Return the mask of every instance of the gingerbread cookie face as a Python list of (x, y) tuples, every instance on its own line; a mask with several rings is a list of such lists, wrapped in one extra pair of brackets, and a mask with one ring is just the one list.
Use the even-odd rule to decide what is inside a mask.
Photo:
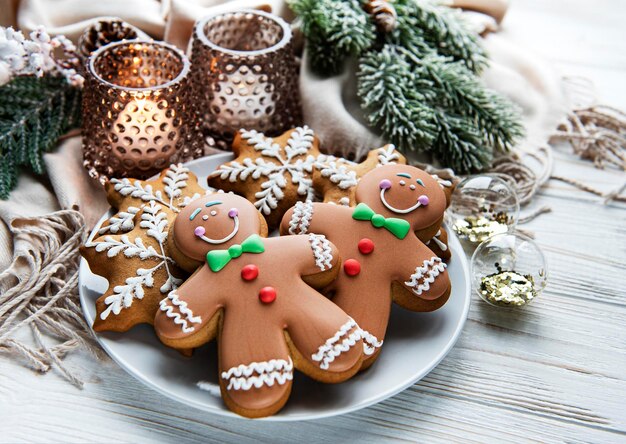
[(401, 217), (411, 225), (413, 231), (417, 231), (418, 237), (428, 240), (438, 232), (446, 206), (446, 195), (437, 181), (429, 174), (417, 168), (405, 165), (389, 165), (373, 170), (362, 178), (357, 188), (356, 195), (356, 201), (367, 203), (374, 212), (382, 214), (388, 217)]
[(299, 203), (287, 212), (281, 224), (281, 234), (323, 234), (338, 247), (343, 260), (342, 269), (337, 278), (324, 291), (361, 326), (365, 355), (364, 368), (372, 364), (377, 357), (383, 344), (392, 301), (412, 311), (432, 311), (442, 306), (448, 299), (451, 289), (445, 263), (428, 248), (416, 234), (415, 230), (438, 230), (446, 204), (445, 194), (437, 181), (425, 172), (411, 166), (391, 165), (372, 170), (361, 179), (356, 191), (357, 206), (352, 208), (322, 203)]
[(204, 263), (185, 283), (162, 300), (155, 321), (155, 330), (164, 344), (177, 348), (195, 348), (217, 337), (218, 345), (221, 393), (226, 404), (231, 410), (248, 417), (268, 416), (276, 412), (288, 401), (295, 368), (322, 382), (340, 382), (352, 376), (360, 368), (363, 352), (360, 328), (346, 313), (314, 289), (328, 285), (337, 276), (339, 259), (336, 248), (323, 236), (315, 235), (262, 238), (263, 225), (253, 204), (242, 197), (233, 194), (215, 193), (195, 201), (179, 214), (173, 228), (174, 246), (180, 254), (195, 260), (203, 258)]
[(205, 191), (197, 182), (197, 178), (187, 169), (181, 165), (171, 165), (158, 179), (150, 181), (127, 179), (112, 179), (106, 186), (108, 201), (119, 211), (101, 225), (98, 236), (81, 247), (81, 253), (94, 273), (102, 276), (109, 281), (109, 288), (96, 302), (97, 315), (93, 327), (95, 331), (125, 331), (139, 323), (152, 323), (160, 300), (181, 283), (186, 275), (172, 257), (167, 241), (169, 227), (175, 216), (193, 200), (203, 195)]
[(241, 233), (257, 233), (263, 236), (267, 236), (267, 228), (256, 210), (251, 205), (241, 204), (244, 199), (231, 193), (217, 193), (213, 195), (215, 199), (204, 202), (204, 206), (193, 205), (182, 210), (172, 231), (175, 248), (181, 252), (183, 256), (202, 263), (206, 256), (207, 252), (214, 248), (223, 248), (223, 244), (230, 242), (239, 243), (244, 240)]

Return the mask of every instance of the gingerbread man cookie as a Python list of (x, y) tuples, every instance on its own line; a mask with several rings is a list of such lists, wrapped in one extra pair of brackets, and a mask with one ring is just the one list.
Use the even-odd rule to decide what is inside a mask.
[(356, 373), (361, 365), (363, 354), (360, 329), (346, 313), (312, 288), (326, 286), (337, 276), (339, 261), (336, 248), (322, 235), (287, 236), (276, 238), (262, 238), (265, 229), (262, 217), (248, 200), (231, 193), (209, 195), (194, 202), (178, 214), (173, 229), (173, 242), (179, 253), (203, 264), (186, 282), (162, 301), (155, 319), (155, 329), (162, 342), (174, 348), (196, 348), (217, 337), (222, 398), (230, 409), (244, 416), (257, 417), (271, 415), (282, 408), (290, 394), (294, 368), (317, 380), (332, 383), (343, 381)]
[(158, 179), (149, 181), (130, 179), (113, 179), (106, 183), (107, 199), (118, 212), (102, 224), (96, 237), (81, 247), (80, 251), (94, 273), (102, 276), (109, 281), (109, 288), (96, 302), (96, 315), (93, 327), (95, 331), (125, 331), (140, 323), (152, 323), (160, 300), (181, 283), (186, 275), (171, 257), (167, 242), (169, 226), (175, 216), (192, 200), (205, 194), (205, 190), (198, 184), (196, 176), (179, 163), (164, 170)]
[(417, 168), (405, 165), (388, 165), (374, 169), (361, 179), (356, 190), (357, 206), (353, 208), (323, 203), (300, 203), (286, 213), (280, 228), (282, 234), (301, 234), (310, 233), (323, 234), (337, 246), (344, 262), (337, 279), (325, 289), (335, 303), (353, 318), (362, 329), (366, 358), (363, 369), (372, 364), (377, 357), (384, 340), (392, 301), (412, 311), (432, 311), (442, 306), (450, 296), (451, 287), (445, 264), (419, 239), (430, 239), (439, 231), (446, 204), (446, 197), (442, 188), (432, 176)]

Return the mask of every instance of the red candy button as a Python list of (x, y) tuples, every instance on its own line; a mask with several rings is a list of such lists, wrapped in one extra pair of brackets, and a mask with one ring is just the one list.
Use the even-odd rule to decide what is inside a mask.
[(374, 243), (371, 239), (367, 238), (362, 238), (358, 243), (358, 249), (362, 254), (366, 255), (372, 253), (374, 249)]
[(357, 260), (353, 259), (349, 259), (344, 262), (344, 269), (345, 273), (349, 276), (355, 276), (359, 274), (361, 270), (361, 266), (359, 262)]
[(276, 290), (272, 287), (267, 286), (261, 289), (259, 293), (259, 299), (264, 303), (268, 304), (273, 302), (276, 298)]
[(259, 274), (259, 270), (257, 266), (252, 264), (243, 267), (241, 271), (241, 276), (243, 280), (247, 281), (251, 281), (257, 278)]

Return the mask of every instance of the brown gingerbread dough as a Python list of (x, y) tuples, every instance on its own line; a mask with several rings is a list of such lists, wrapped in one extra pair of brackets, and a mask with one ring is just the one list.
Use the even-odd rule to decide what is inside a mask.
[(170, 293), (162, 302), (155, 319), (155, 329), (162, 342), (174, 348), (196, 348), (217, 337), (221, 391), (224, 402), (233, 411), (246, 417), (259, 417), (274, 414), (283, 407), (289, 397), (295, 368), (317, 380), (329, 383), (340, 382), (356, 374), (364, 357), (360, 328), (343, 310), (312, 288), (326, 286), (337, 276), (340, 262), (336, 247), (321, 235), (288, 236), (277, 238), (262, 238), (264, 227), (253, 204), (244, 198), (231, 193), (216, 193), (195, 201), (177, 216), (173, 229), (173, 248), (189, 259), (203, 264), (179, 289)]
[(171, 256), (167, 241), (169, 226), (177, 215), (191, 200), (204, 195), (206, 191), (198, 183), (197, 177), (182, 165), (178, 164), (165, 169), (156, 180), (112, 179), (105, 185), (108, 201), (118, 212), (103, 223), (94, 239), (80, 247), (80, 253), (87, 261), (92, 272), (109, 280), (109, 288), (96, 302), (96, 315), (93, 327), (95, 331), (114, 331), (123, 332), (140, 323), (152, 323), (160, 301), (187, 276)]
[(448, 299), (451, 289), (445, 263), (423, 244), (439, 231), (446, 204), (446, 195), (436, 179), (420, 169), (406, 165), (388, 165), (372, 170), (361, 179), (356, 190), (357, 207), (353, 208), (323, 203), (300, 203), (288, 211), (280, 225), (281, 234), (299, 234), (310, 233), (323, 234), (337, 246), (343, 260), (343, 268), (336, 280), (325, 289), (337, 305), (346, 311), (362, 328), (366, 358), (362, 368), (367, 368), (377, 357), (384, 340), (392, 301), (412, 311), (432, 311), (442, 306)]

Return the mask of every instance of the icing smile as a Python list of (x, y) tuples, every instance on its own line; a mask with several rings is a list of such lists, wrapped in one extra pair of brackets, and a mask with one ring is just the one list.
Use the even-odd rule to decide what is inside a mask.
[(429, 204), (429, 200), (428, 196), (424, 195), (420, 195), (417, 200), (415, 204), (405, 209), (400, 209), (396, 208), (388, 203), (385, 197), (385, 192), (391, 188), (391, 183), (388, 179), (383, 179), (379, 185), (381, 189), (380, 195), (380, 199), (384, 206), (389, 210), (395, 213), (402, 214), (409, 213), (422, 206), (426, 206)]
[[(194, 235), (203, 241), (210, 244), (221, 244), (226, 242), (233, 238), (237, 233), (239, 229), (238, 209), (233, 208), (228, 211), (228, 216), (233, 219), (234, 223), (234, 228), (228, 235), (221, 239), (213, 239), (206, 236), (206, 229), (202, 226), (197, 226), (194, 230)], [(193, 215), (195, 216), (197, 213)]]

